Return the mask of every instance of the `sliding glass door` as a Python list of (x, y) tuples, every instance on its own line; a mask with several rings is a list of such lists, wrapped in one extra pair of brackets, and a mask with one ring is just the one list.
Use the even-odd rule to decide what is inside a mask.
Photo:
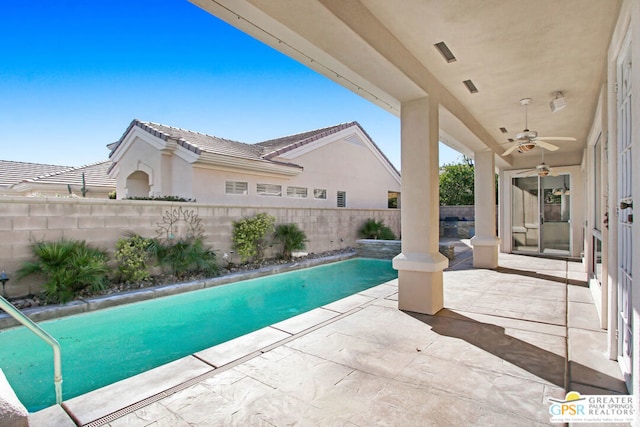
[(515, 177), (512, 181), (512, 251), (519, 253), (530, 253), (565, 256), (570, 254), (570, 175), (548, 176), (537, 176)]

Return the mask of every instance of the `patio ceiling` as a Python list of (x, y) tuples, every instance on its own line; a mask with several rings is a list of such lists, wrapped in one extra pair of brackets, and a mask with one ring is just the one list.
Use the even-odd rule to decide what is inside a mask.
[[(377, 0), (190, 0), (204, 9), (399, 116), (401, 102), (436, 93), (441, 102), (441, 135), (445, 143), (467, 154), (487, 148), (497, 153), (497, 165), (502, 168), (531, 167), (540, 161), (540, 148), (501, 159), (500, 155), (508, 146), (507, 141), (525, 128), (525, 111), (518, 100), (525, 97), (534, 99), (528, 108), (528, 127), (542, 136), (569, 136), (577, 138), (577, 142), (560, 141), (558, 152), (545, 152), (545, 161), (553, 166), (579, 164), (594, 115), (602, 80), (605, 73), (607, 48), (620, 6), (620, 0), (482, 0), (405, 0), (399, 1)], [(549, 105), (556, 91), (563, 91), (568, 107), (553, 114)], [(433, 45), (444, 41), (458, 60), (448, 63)], [(464, 84), (464, 80), (472, 80), (479, 92), (471, 94)]]

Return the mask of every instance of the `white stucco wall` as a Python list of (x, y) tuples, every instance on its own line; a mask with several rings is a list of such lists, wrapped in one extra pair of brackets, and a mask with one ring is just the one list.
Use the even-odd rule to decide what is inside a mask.
[(129, 196), (126, 185), (127, 179), (131, 174), (137, 171), (143, 171), (149, 175), (150, 183), (151, 187), (150, 191), (154, 192), (160, 187), (159, 176), (156, 172), (160, 170), (161, 155), (157, 148), (150, 144), (151, 136), (145, 134), (135, 128), (130, 136), (131, 142), (126, 145), (124, 152), (118, 153), (117, 164), (116, 189), (118, 198), (125, 198)]
[(283, 158), (282, 161), (291, 161), (304, 167), (304, 172), (299, 176), (292, 179), (293, 185), (308, 187), (311, 191), (315, 188), (327, 189), (326, 207), (336, 207), (336, 197), (337, 191), (347, 191), (347, 208), (387, 208), (389, 191), (400, 192), (401, 186), (371, 149), (367, 147), (365, 141), (360, 140), (360, 144), (348, 142), (343, 138), (295, 157)]
[[(195, 184), (194, 172), (191, 164), (183, 159), (176, 156), (172, 156), (171, 174), (172, 192), (165, 192), (160, 196), (171, 195), (187, 198), (185, 199), (191, 199), (197, 197), (194, 193), (194, 182)], [(162, 175), (165, 171), (160, 171)]]
[[(175, 156), (172, 166), (173, 179), (171, 195), (194, 198), (200, 203), (213, 203), (218, 205), (333, 208), (337, 207), (337, 191), (346, 191), (347, 208), (387, 209), (389, 191), (400, 192), (401, 186), (398, 177), (362, 137), (353, 138), (353, 129), (348, 129), (345, 135), (357, 143), (347, 142), (339, 135), (314, 147), (312, 143), (297, 152), (291, 152), (274, 160), (286, 163), (294, 163), (304, 168), (297, 176), (284, 176), (280, 174), (260, 172), (247, 169), (235, 169), (196, 162), (192, 164)], [(158, 170), (160, 161), (156, 150), (142, 140), (136, 139), (123, 158), (119, 175), (127, 175), (137, 163), (135, 159), (145, 158), (145, 163), (154, 168), (154, 194), (167, 196), (167, 192), (157, 191), (161, 188)], [(245, 195), (225, 194), (226, 181), (247, 182), (248, 191)], [(281, 185), (282, 196), (257, 195), (257, 184)], [(287, 186), (307, 188), (307, 198), (287, 197)], [(314, 189), (325, 189), (327, 199), (314, 199)]]

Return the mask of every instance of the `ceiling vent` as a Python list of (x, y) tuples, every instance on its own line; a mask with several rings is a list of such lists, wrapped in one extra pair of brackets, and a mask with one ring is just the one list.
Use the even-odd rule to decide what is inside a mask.
[(456, 62), (458, 60), (457, 59), (445, 43), (441, 41), (441, 42), (437, 43), (434, 45), (436, 48), (447, 62), (448, 63)]
[(471, 80), (466, 80), (464, 81), (463, 82), (465, 86), (466, 86), (469, 91), (469, 92), (473, 94), (478, 93), (478, 89), (477, 88)]
[(508, 133), (508, 130), (504, 127), (500, 127), (500, 131), (504, 134)]

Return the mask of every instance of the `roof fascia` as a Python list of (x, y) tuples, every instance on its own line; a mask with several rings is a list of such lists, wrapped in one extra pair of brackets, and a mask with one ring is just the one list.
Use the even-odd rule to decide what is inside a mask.
[(178, 144), (173, 152), (177, 157), (182, 159), (189, 163), (194, 163), (200, 159), (201, 155)]
[(174, 151), (178, 146), (173, 140), (166, 141), (149, 133), (149, 132), (138, 126), (133, 126), (125, 136), (115, 152), (112, 155), (111, 159), (113, 163), (119, 162), (126, 152), (134, 142), (138, 139), (150, 145), (157, 150), (165, 150)]
[(114, 162), (107, 172), (107, 176), (112, 179), (116, 179), (120, 172), (120, 169), (119, 164)]

